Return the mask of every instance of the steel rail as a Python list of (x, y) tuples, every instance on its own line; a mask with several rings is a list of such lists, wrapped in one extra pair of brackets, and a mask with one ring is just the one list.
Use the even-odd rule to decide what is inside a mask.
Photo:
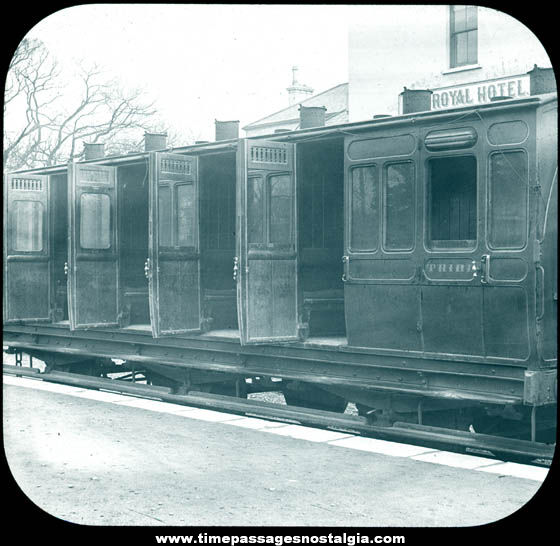
[(37, 369), (4, 364), (2, 373), (57, 383), (161, 400), (166, 402), (270, 419), (292, 422), (324, 428), (346, 431), (380, 439), (455, 450), (474, 450), (503, 460), (528, 462), (537, 461), (537, 466), (548, 466), (554, 454), (555, 446), (526, 440), (515, 439), (408, 423), (395, 423), (392, 427), (371, 425), (365, 417), (292, 406), (283, 406), (271, 403), (234, 397), (192, 391), (188, 394), (178, 394), (171, 392), (171, 388), (126, 382), (120, 380), (85, 376), (72, 373), (52, 371), (42, 373)]

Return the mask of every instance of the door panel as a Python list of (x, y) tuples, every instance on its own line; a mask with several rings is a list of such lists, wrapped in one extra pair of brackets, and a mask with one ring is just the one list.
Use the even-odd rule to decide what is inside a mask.
[(4, 233), (4, 265), (5, 269), (4, 290), (4, 322), (26, 321), (31, 322), (52, 320), (52, 298), (51, 275), (52, 252), (49, 236), (50, 179), (45, 175), (7, 175), (5, 182), (4, 207), (5, 228)]
[(68, 287), (69, 303), (69, 320), (71, 329), (118, 326), (119, 293), (118, 286), (117, 209), (116, 168), (108, 166), (73, 164), (69, 166), (69, 209), (70, 213), (69, 232)]
[(167, 153), (155, 152), (150, 155), (149, 255), (145, 270), (149, 280), (150, 310), (153, 337), (201, 331), (199, 227), (198, 229), (198, 166), (196, 157)]
[(238, 311), (242, 345), (274, 341), (298, 340), (298, 318), (299, 302), (297, 277), (298, 265), (296, 249), (296, 202), (294, 158), (294, 145), (280, 142), (243, 140), (239, 142), (238, 155), (237, 203), (238, 207), (237, 275)]
[(369, 348), (422, 350), (421, 319), (421, 292), (418, 283), (418, 269), (421, 257), (419, 206), (421, 195), (419, 188), (419, 158), (418, 131), (414, 129), (403, 134), (401, 128), (345, 137), (345, 218), (344, 295), (347, 337), (349, 346)]
[[(536, 206), (529, 202), (530, 171), (535, 168), (530, 139), (524, 147), (503, 149), (498, 145), (489, 146), (487, 151), (488, 173), (485, 252), (481, 273), (481, 282), (483, 287), (484, 325), (486, 355), (525, 361), (530, 356), (529, 311), (531, 307), (528, 286), (534, 286), (534, 268), (530, 267), (533, 242), (529, 238), (529, 211)], [(523, 123), (532, 130), (533, 124), (527, 117)]]

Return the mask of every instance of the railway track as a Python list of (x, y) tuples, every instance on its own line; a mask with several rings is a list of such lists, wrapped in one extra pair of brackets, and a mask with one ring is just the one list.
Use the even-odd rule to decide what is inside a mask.
[(293, 406), (287, 406), (261, 401), (192, 391), (187, 394), (172, 393), (170, 388), (129, 382), (123, 380), (88, 376), (56, 371), (42, 372), (36, 368), (3, 364), (3, 373), (16, 376), (139, 397), (154, 399), (186, 406), (191, 406), (268, 419), (352, 433), (364, 436), (440, 449), (473, 454), (479, 454), (505, 461), (510, 461), (546, 467), (550, 466), (556, 445), (533, 442), (525, 440), (401, 422), (394, 423), (391, 427), (373, 425), (364, 417)]

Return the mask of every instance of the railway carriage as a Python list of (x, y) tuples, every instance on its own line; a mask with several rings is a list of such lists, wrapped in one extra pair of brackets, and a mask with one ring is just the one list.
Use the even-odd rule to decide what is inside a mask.
[(557, 213), (557, 95), (551, 93), (438, 111), (424, 111), (335, 126), (309, 128), (249, 139), (232, 139), (78, 162), (6, 175), (4, 191), (4, 344), (44, 360), (49, 368), (101, 375), (116, 370), (111, 358), (121, 360), (127, 368), (142, 371), (150, 384), (172, 386), (177, 392), (204, 391), (241, 396), (252, 390), (280, 388), (291, 405), (341, 411), (350, 400), (371, 420), (387, 427), (398, 421), (487, 431), (498, 423), (516, 423), (520, 437), (544, 441), (555, 424), (556, 399)]

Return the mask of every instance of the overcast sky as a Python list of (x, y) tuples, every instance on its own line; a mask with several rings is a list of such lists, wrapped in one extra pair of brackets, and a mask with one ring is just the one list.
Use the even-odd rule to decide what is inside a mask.
[(71, 7), (57, 12), (38, 23), (27, 35), (43, 41), (64, 67), (70, 67), (75, 63), (94, 64), (121, 78), (126, 85), (144, 89), (153, 98), (162, 117), (178, 131), (189, 126), (196, 138), (213, 139), (214, 119), (228, 120), (239, 119), (242, 126), (288, 105), (286, 87), (290, 85), (293, 65), (298, 65), (300, 81), (314, 88), (316, 93), (348, 80), (347, 28), (350, 21), (358, 21), (367, 14), (367, 7), (350, 6), (180, 5), (167, 4), (145, 5), (100, 4)]

